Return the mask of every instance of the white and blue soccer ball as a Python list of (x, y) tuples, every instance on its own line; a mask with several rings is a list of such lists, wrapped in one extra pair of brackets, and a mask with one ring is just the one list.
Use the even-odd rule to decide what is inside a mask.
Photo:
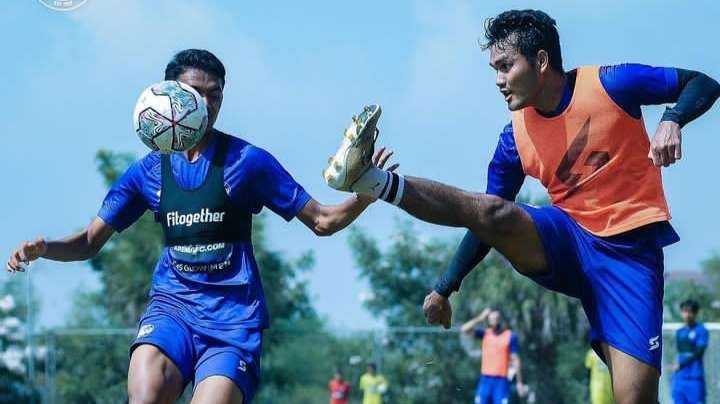
[(143, 91), (136, 104), (133, 116), (135, 130), (141, 141), (151, 149), (165, 153), (185, 151), (198, 144), (206, 132), (208, 121), (207, 107), (205, 101), (196, 90), (187, 84), (176, 81), (163, 81), (150, 86)]

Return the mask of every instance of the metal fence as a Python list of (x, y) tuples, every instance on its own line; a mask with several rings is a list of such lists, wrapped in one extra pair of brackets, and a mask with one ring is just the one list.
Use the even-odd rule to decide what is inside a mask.
[[(273, 364), (289, 379), (296, 377), (303, 380), (294, 392), (273, 391), (263, 388), (256, 402), (264, 404), (282, 402), (292, 395), (293, 404), (325, 402), (327, 397), (326, 386), (335, 366), (342, 366), (346, 377), (353, 385), (353, 402), (360, 402), (357, 383), (368, 362), (377, 363), (380, 372), (391, 376), (385, 403), (471, 403), (479, 369), (477, 343), (459, 337), (457, 330), (447, 331), (432, 327), (400, 327), (363, 332), (354, 332), (340, 335), (304, 330), (268, 330), (266, 338), (291, 338), (302, 341), (300, 352), (284, 352), (287, 362)], [(34, 365), (25, 367), (26, 383), (36, 391), (37, 396), (28, 400), (45, 403), (74, 403), (79, 402), (126, 403), (126, 374), (129, 361), (128, 349), (137, 331), (133, 329), (57, 329), (32, 336), (26, 356), (36, 358)], [(710, 344), (704, 356), (708, 404), (720, 404), (720, 323), (706, 324), (711, 334)], [(665, 324), (664, 331), (663, 375), (660, 386), (660, 403), (670, 403), (670, 375), (675, 356), (675, 331), (680, 324)], [(532, 391), (542, 387), (544, 380), (527, 380)], [(329, 337), (345, 341), (336, 347), (328, 346)], [(179, 402), (189, 402), (190, 388)], [(278, 352), (264, 352), (264, 358), (270, 358)], [(314, 360), (327, 362), (308, 366)], [(272, 379), (273, 374), (264, 374), (263, 378)], [(275, 347), (274, 351), (290, 347)], [(586, 376), (578, 374), (578, 380)], [(538, 399), (538, 403), (550, 401)]]

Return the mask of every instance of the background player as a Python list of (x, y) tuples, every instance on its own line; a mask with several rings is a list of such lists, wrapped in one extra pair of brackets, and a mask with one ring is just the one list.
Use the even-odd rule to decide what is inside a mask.
[[(481, 375), (478, 381), (474, 402), (478, 404), (506, 404), (510, 394), (510, 386), (508, 378), (508, 372), (510, 367), (515, 369), (516, 384), (518, 395), (523, 396), (524, 386), (522, 382), (521, 362), (518, 354), (519, 350), (518, 338), (510, 329), (504, 326), (500, 312), (486, 307), (479, 315), (463, 324), (460, 331), (481, 340)], [(487, 327), (481, 326), (487, 319)]]
[(377, 369), (375, 363), (368, 363), (366, 371), (361, 377), (359, 382), (360, 390), (363, 391), (363, 399), (362, 404), (383, 404), (383, 395), (387, 392), (388, 386), (386, 378), (381, 374), (377, 373)]
[[(199, 144), (186, 152), (162, 155), (154, 151), (131, 165), (109, 191), (98, 214), (85, 230), (60, 240), (38, 240), (22, 242), (7, 261), (8, 271), (22, 271), (27, 263), (41, 257), (58, 261), (77, 261), (92, 258), (115, 232), (122, 232), (149, 209), (163, 225), (165, 245), (153, 275), (150, 304), (139, 324), (137, 340), (132, 344), (128, 381), (130, 403), (163, 403), (175, 400), (191, 380), (194, 384), (193, 403), (235, 403), (251, 401), (258, 385), (263, 329), (269, 325), (269, 317), (251, 242), (251, 218), (265, 206), (288, 221), (296, 216), (317, 235), (326, 236), (348, 226), (374, 199), (354, 195), (340, 205), (328, 206), (318, 203), (293, 179), (270, 153), (241, 139), (223, 133), (214, 128), (222, 103), (226, 69), (216, 56), (206, 50), (188, 49), (175, 55), (165, 68), (165, 79), (181, 81), (195, 88), (205, 99), (208, 109), (208, 130)], [(391, 154), (379, 149), (374, 161), (382, 165)], [(208, 216), (221, 220), (181, 220), (177, 218), (202, 218)], [(218, 214), (204, 215), (204, 211)]]
[(676, 331), (677, 361), (673, 367), (672, 390), (673, 401), (677, 404), (701, 404), (705, 402), (705, 379), (703, 363), (703, 355), (709, 343), (709, 333), (702, 323), (697, 322), (696, 318), (699, 310), (699, 304), (693, 300), (685, 300), (680, 304), (681, 313), (684, 325)]
[(343, 379), (342, 371), (337, 368), (332, 379), (328, 384), (328, 388), (330, 395), (330, 404), (348, 404), (350, 396), (350, 392), (351, 388), (350, 383)]
[[(559, 36), (553, 19), (538, 10), (511, 10), (489, 20), (485, 30), (491, 65), (497, 72), (496, 83), (512, 114), (512, 122), (504, 128), (488, 173), (488, 194), (472, 193), (424, 179), (403, 176), (346, 161), (333, 161), (330, 166), (340, 168), (340, 175), (325, 179), (337, 189), (365, 193), (399, 206), (412, 215), (427, 222), (469, 229), (450, 268), (424, 302), (424, 309), (429, 322), (449, 327), (452, 314), (447, 296), (459, 288), (462, 279), (494, 246), (517, 270), (547, 288), (580, 299), (590, 322), (593, 347), (611, 368), (615, 398), (618, 403), (644, 403), (656, 401), (661, 355), (663, 268), (663, 248), (679, 239), (667, 220), (671, 219), (663, 193), (659, 166), (668, 166), (681, 158), (681, 127), (708, 110), (720, 94), (720, 84), (701, 73), (677, 68), (657, 68), (634, 64), (584, 67), (566, 72), (562, 65)], [(526, 175), (538, 178), (548, 190), (554, 206), (542, 208), (512, 203)], [(650, 143), (642, 120), (641, 105), (677, 102), (665, 112)], [(344, 144), (336, 156), (350, 149)], [(347, 178), (338, 185), (334, 178)]]
[(614, 404), (612, 387), (612, 383), (608, 367), (600, 358), (594, 350), (589, 349), (585, 357), (585, 366), (589, 372), (589, 391), (591, 404)]

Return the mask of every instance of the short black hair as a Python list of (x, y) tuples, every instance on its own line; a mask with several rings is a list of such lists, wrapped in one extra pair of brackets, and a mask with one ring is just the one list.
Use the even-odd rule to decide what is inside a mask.
[(680, 303), (680, 309), (683, 310), (689, 309), (691, 311), (696, 315), (699, 311), (699, 305), (697, 301), (690, 299), (688, 299)]
[(371, 362), (367, 364), (367, 366), (375, 371), (377, 370), (376, 364), (372, 362)]
[(529, 9), (525, 10), (508, 10), (495, 17), (487, 19), (485, 25), (485, 34), (486, 42), (482, 45), (483, 49), (487, 49), (497, 44), (501, 47), (506, 44), (515, 48), (530, 61), (534, 61), (538, 51), (542, 49), (547, 51), (551, 68), (559, 72), (563, 72), (559, 35), (556, 25), (556, 21), (542, 11)]
[(203, 49), (186, 49), (175, 54), (166, 67), (165, 72), (165, 80), (175, 80), (188, 69), (195, 68), (211, 74), (222, 81), (222, 87), (225, 83), (225, 68), (221, 61), (211, 52)]

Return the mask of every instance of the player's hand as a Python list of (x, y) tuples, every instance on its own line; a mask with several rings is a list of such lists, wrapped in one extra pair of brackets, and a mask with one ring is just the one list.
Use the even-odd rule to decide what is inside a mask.
[(486, 317), (490, 314), (491, 310), (490, 308), (486, 308), (480, 313), (479, 317)]
[(47, 250), (47, 245), (44, 239), (40, 238), (33, 241), (26, 241), (22, 243), (14, 250), (6, 264), (6, 268), (8, 272), (24, 272), (27, 265), (45, 254)]
[(655, 166), (662, 166), (667, 167), (672, 164), (681, 159), (681, 132), (679, 124), (671, 121), (661, 121), (652, 139), (648, 156), (652, 161)]
[(452, 308), (448, 298), (441, 295), (434, 290), (425, 297), (423, 308), (424, 314), (428, 323), (432, 325), (442, 325), (445, 329), (449, 329), (451, 325), (452, 313)]
[[(375, 166), (380, 169), (384, 169), (384, 167), (389, 159), (394, 155), (394, 151), (388, 150), (384, 146), (377, 150), (373, 156), (372, 161)], [(374, 202), (378, 199), (367, 195), (361, 194), (357, 194), (358, 199), (370, 203)], [(395, 163), (386, 169), (388, 171), (394, 171), (399, 167), (399, 163)]]
[(516, 386), (517, 393), (520, 398), (524, 398), (527, 394), (529, 389), (528, 390), (528, 386), (523, 384), (517, 381)]

